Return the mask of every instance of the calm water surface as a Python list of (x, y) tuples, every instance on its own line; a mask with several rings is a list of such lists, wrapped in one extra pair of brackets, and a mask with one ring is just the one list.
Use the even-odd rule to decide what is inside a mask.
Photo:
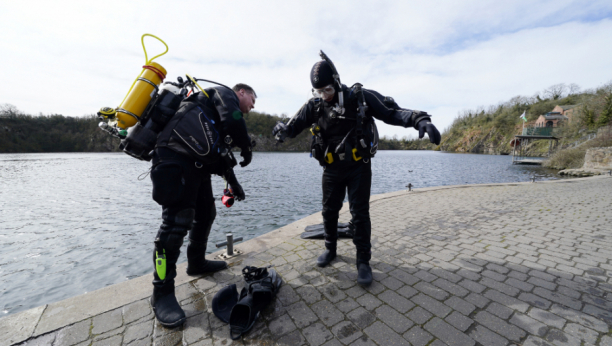
[[(122, 153), (67, 153), (63, 154), (0, 154), (0, 278), (0, 317), (88, 292), (152, 272), (151, 250), (161, 219), (161, 208), (151, 198), (151, 182), (149, 176), (137, 178), (149, 170), (150, 163), (138, 161)], [(227, 232), (249, 239), (273, 230), (321, 210), (321, 167), (305, 153), (255, 153), (252, 164), (245, 168), (236, 167), (236, 173), (246, 192), (248, 198), (227, 209), (220, 202), (224, 182), (218, 177), (212, 178), (218, 212), (209, 241), (208, 253), (217, 250), (212, 243), (223, 241)], [(511, 165), (511, 156), (497, 156), (416, 151), (381, 151), (372, 162), (373, 175), (372, 194), (403, 190), (409, 182), (416, 188), (446, 185), (527, 181), (536, 173), (539, 180), (559, 178), (553, 172), (540, 167)], [(187, 260), (183, 251), (180, 262)]]

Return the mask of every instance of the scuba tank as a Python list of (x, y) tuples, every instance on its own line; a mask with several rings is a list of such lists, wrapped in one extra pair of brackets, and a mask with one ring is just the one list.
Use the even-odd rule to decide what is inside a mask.
[[(173, 83), (164, 84), (160, 89), (160, 85), (165, 78), (167, 72), (165, 68), (152, 60), (167, 53), (169, 48), (164, 41), (152, 34), (145, 34), (141, 37), (141, 41), (145, 55), (145, 64), (142, 71), (135, 80), (121, 103), (117, 108), (103, 107), (98, 113), (100, 120), (99, 127), (114, 136), (122, 139), (120, 147), (124, 152), (133, 157), (147, 161), (151, 160), (150, 153), (155, 145), (157, 135), (164, 127), (177, 109), (184, 96), (180, 88)], [(163, 43), (166, 48), (164, 52), (149, 59), (144, 43), (145, 36), (153, 37)], [(179, 78), (179, 83), (183, 80)]]

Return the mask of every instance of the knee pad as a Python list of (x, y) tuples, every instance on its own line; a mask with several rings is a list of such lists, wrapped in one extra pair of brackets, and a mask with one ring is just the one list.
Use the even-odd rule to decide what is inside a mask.
[(170, 208), (164, 208), (162, 215), (163, 223), (167, 225), (182, 227), (188, 229), (192, 227), (195, 214), (195, 209), (184, 209), (176, 211)]

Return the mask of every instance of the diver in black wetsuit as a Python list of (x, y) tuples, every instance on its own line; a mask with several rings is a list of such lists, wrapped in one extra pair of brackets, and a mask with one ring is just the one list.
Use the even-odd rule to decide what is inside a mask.
[(176, 275), (176, 266), (184, 236), (189, 234), (187, 275), (195, 275), (227, 269), (227, 262), (206, 260), (205, 255), (208, 238), (216, 213), (211, 184), (211, 174), (223, 175), (229, 183), (237, 200), (245, 199), (244, 191), (238, 183), (231, 167), (224, 163), (223, 157), (219, 155), (224, 139), (231, 138), (231, 146), (240, 147), (243, 160), (240, 164), (243, 168), (250, 163), (252, 158), (251, 143), (243, 116), (254, 107), (256, 95), (250, 85), (238, 84), (232, 89), (222, 86), (209, 88), (191, 95), (182, 101), (179, 109), (158, 136), (151, 174), (153, 189), (153, 199), (163, 207), (162, 224), (156, 237), (153, 255), (155, 266), (151, 303), (158, 321), (166, 327), (175, 327), (184, 324), (185, 314), (174, 295), (174, 279)]
[(369, 263), (371, 256), (371, 225), (369, 213), (369, 201), (372, 176), (370, 159), (375, 155), (378, 144), (378, 135), (374, 121), (374, 117), (388, 124), (418, 129), (420, 139), (427, 133), (432, 143), (439, 144), (441, 139), (440, 133), (432, 123), (430, 116), (425, 112), (400, 108), (391, 97), (385, 97), (375, 91), (361, 88), (359, 83), (349, 88), (341, 83), (334, 65), (325, 54), (321, 52), (322, 60), (313, 65), (310, 76), (314, 97), (305, 103), (288, 124), (278, 122), (272, 132), (280, 142), (286, 137), (293, 138), (309, 126), (313, 135), (312, 148), (312, 156), (318, 160), (324, 169), (322, 180), (323, 204), (322, 213), (325, 232), (325, 252), (317, 258), (317, 265), (323, 267), (327, 265), (336, 257), (338, 216), (347, 191), (350, 210), (355, 231), (353, 241), (356, 247), (356, 263), (358, 274), (358, 283), (365, 286), (370, 285), (372, 281), (372, 272)]

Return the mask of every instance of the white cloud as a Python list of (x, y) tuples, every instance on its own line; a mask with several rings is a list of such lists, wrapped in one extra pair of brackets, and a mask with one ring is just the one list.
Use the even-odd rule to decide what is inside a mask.
[[(522, 1), (503, 4), (472, 1), (409, 2), (323, 1), (294, 2), (282, 1), (243, 1), (221, 2), (184, 1), (172, 3), (157, 1), (107, 1), (100, 3), (69, 1), (37, 1), (5, 2), (0, 5), (0, 59), (4, 81), (0, 87), (0, 103), (9, 103), (28, 113), (57, 113), (74, 116), (94, 113), (102, 106), (117, 106), (145, 62), (139, 39), (143, 33), (153, 33), (168, 42), (170, 52), (157, 60), (167, 69), (169, 79), (186, 73), (232, 85), (241, 81), (251, 85), (258, 91), (256, 110), (276, 114), (293, 114), (308, 97), (310, 88), (308, 75), (311, 67), (318, 59), (318, 50), (323, 49), (335, 62), (346, 85), (357, 82), (395, 98), (401, 106), (429, 111), (440, 129), (447, 127), (460, 110), (503, 102), (516, 95), (530, 95), (555, 83), (576, 83), (587, 89), (611, 80), (611, 5), (604, 1), (584, 3), (567, 1)], [(402, 136), (417, 135), (415, 131), (381, 125), (381, 134)], [(147, 38), (149, 58), (162, 50), (161, 45)]]

